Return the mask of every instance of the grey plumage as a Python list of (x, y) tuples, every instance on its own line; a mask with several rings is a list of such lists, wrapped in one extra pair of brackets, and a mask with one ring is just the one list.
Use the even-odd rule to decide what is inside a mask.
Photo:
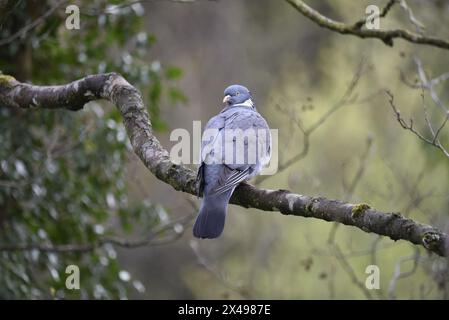
[(198, 171), (199, 190), (204, 196), (193, 230), (194, 236), (200, 238), (216, 238), (223, 232), (228, 202), (236, 186), (243, 181), (249, 180), (260, 172), (264, 166), (268, 164), (271, 156), (271, 137), (267, 123), (263, 117), (256, 111), (250, 92), (244, 86), (234, 85), (226, 88), (224, 102), (228, 104), (219, 114), (209, 120), (204, 130), (201, 151), (201, 164)]

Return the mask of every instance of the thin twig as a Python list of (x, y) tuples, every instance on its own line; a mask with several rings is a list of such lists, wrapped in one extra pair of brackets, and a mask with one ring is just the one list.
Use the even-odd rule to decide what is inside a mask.
[(159, 245), (172, 242), (180, 237), (185, 229), (186, 228), (182, 228), (181, 232), (174, 231), (173, 235), (158, 240), (158, 236), (169, 230), (173, 230), (175, 225), (183, 222), (186, 223), (192, 219), (194, 215), (189, 215), (178, 219), (174, 220), (154, 228), (149, 236), (147, 236), (134, 240), (125, 239), (118, 237), (101, 237), (95, 242), (83, 244), (0, 244), (0, 251), (27, 251), (36, 250), (44, 252), (64, 253), (77, 252), (89, 252), (101, 247), (106, 244), (111, 244), (119, 247), (128, 248), (133, 248), (151, 245)]
[[(401, 279), (408, 277), (412, 275), (416, 272), (417, 268), (420, 257), (419, 249), (415, 248), (415, 252), (413, 255), (400, 258), (396, 265), (394, 273), (390, 281), (388, 293), (388, 297), (391, 299), (395, 299), (396, 298), (395, 294), (396, 286), (398, 280)], [(402, 273), (401, 268), (402, 263), (412, 260), (413, 261), (413, 265), (411, 269)]]
[(399, 38), (412, 43), (432, 46), (448, 50), (449, 48), (449, 41), (439, 38), (431, 36), (427, 36), (417, 33), (412, 32), (406, 29), (381, 30), (377, 29), (361, 29), (358, 23), (352, 24), (348, 24), (333, 20), (323, 15), (309, 6), (303, 0), (285, 0), (290, 4), (300, 13), (311, 20), (318, 25), (322, 27), (341, 34), (347, 34), (363, 38), (375, 38), (382, 41), (389, 46), (393, 46), (393, 40)]
[[(305, 129), (302, 123), (299, 119), (292, 117), (293, 120), (300, 130), (302, 132), (304, 141), (301, 151), (284, 163), (279, 165), (277, 172), (278, 173), (283, 171), (295, 163), (305, 158), (309, 152), (311, 135), (321, 126), (338, 110), (342, 107), (350, 104), (354, 102), (353, 95), (355, 89), (363, 73), (365, 65), (365, 58), (363, 57), (358, 65), (355, 73), (341, 98), (323, 115), (314, 123)], [(256, 179), (256, 185), (272, 176), (258, 176)]]
[(357, 285), (363, 293), (367, 299), (373, 299), (373, 298), (370, 292), (366, 287), (364, 283), (359, 280), (354, 270), (347, 260), (345, 256), (343, 255), (341, 250), (337, 244), (338, 243), (333, 243), (333, 247), (335, 251), (337, 259), (340, 263), (344, 271), (346, 272), (353, 282), (353, 283)]
[[(36, 86), (20, 82), (9, 76), (0, 76), (0, 99), (4, 108), (37, 108), (79, 110), (89, 101), (104, 99), (111, 101), (120, 112), (133, 149), (143, 163), (158, 179), (171, 185), (174, 189), (194, 195), (198, 194), (195, 172), (187, 167), (171, 162), (169, 153), (153, 134), (151, 123), (140, 92), (121, 76), (115, 73), (91, 75), (64, 85), (54, 86)], [(445, 257), (448, 253), (447, 234), (435, 227), (406, 218), (398, 213), (384, 212), (365, 205), (357, 205), (320, 196), (311, 196), (296, 194), (286, 190), (270, 190), (257, 188), (247, 183), (238, 185), (229, 202), (247, 208), (255, 208), (265, 211), (275, 211), (281, 214), (315, 218), (327, 221), (337, 221), (346, 225), (354, 226), (366, 232), (373, 232), (396, 240), (403, 239), (417, 245), (421, 245), (431, 252)]]
[(202, 266), (211, 274), (222, 284), (227, 288), (239, 294), (244, 298), (251, 298), (251, 297), (247, 289), (241, 285), (237, 285), (233, 283), (226, 274), (219, 270), (208, 261), (201, 253), (199, 248), (198, 241), (194, 240), (190, 242), (190, 246), (197, 259), (198, 263)]
[[(395, 115), (396, 119), (403, 129), (411, 131), (414, 134), (420, 139), (426, 143), (435, 147), (441, 151), (445, 156), (449, 158), (449, 151), (445, 149), (439, 141), (437, 136), (433, 129), (426, 114), (426, 121), (433, 136), (431, 139), (427, 138), (421, 133), (415, 129), (413, 119), (410, 119), (410, 122), (408, 123), (403, 119), (399, 110), (396, 106), (394, 102), (394, 96), (389, 90), (385, 90), (387, 97), (388, 95), (388, 100), (393, 111)], [(447, 116), (446, 119), (438, 130), (438, 134), (447, 122)]]
[[(135, 1), (131, 1), (115, 5), (108, 5), (105, 9), (91, 8), (82, 12), (83, 14), (93, 16), (97, 16), (103, 14), (116, 14), (118, 10), (121, 10), (132, 6), (138, 4), (145, 2), (168, 2), (186, 4), (188, 4), (199, 1), (201, 0), (133, 0)], [(205, 1), (218, 1), (216, 0), (202, 0)]]
[(400, 0), (400, 5), (403, 10), (408, 14), (409, 21), (416, 27), (416, 31), (421, 34), (423, 33), (425, 28), (424, 24), (417, 19), (416, 18), (414, 15), (412, 10), (408, 5), (406, 1), (407, 0)]
[(56, 4), (51, 7), (43, 14), (34, 20), (30, 23), (26, 25), (22, 28), (12, 35), (6, 38), (0, 40), (0, 46), (2, 46), (10, 43), (18, 38), (23, 37), (30, 31), (38, 26), (42, 23), (57, 9), (63, 4), (69, 0), (59, 0)]
[[(370, 19), (382, 18), (386, 17), (386, 16), (395, 4), (398, 3), (398, 0), (389, 0), (389, 1), (379, 14), (374, 16), (375, 17), (369, 17)], [(364, 17), (355, 23), (354, 23), (353, 27), (356, 29), (360, 29), (367, 23), (368, 19), (368, 17)]]

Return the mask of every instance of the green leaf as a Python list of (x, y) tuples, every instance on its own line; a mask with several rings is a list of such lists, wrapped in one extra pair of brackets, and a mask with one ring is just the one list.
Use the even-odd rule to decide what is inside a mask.
[(188, 100), (186, 96), (179, 90), (175, 88), (170, 88), (168, 93), (170, 100), (170, 102), (174, 104), (179, 102), (184, 104), (187, 103)]
[(181, 69), (177, 67), (167, 67), (165, 71), (166, 78), (169, 80), (176, 80), (182, 77), (183, 73), (182, 69)]

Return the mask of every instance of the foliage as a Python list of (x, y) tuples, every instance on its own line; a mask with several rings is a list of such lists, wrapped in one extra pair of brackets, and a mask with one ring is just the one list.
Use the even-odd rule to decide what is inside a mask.
[[(41, 110), (24, 112), (0, 108), (0, 220), (0, 244), (43, 244), (47, 245), (96, 243), (101, 236), (114, 234), (118, 223), (125, 232), (131, 231), (134, 223), (146, 223), (150, 229), (160, 222), (158, 210), (150, 203), (133, 204), (128, 201), (127, 184), (124, 178), (124, 167), (129, 143), (118, 111), (109, 106), (92, 103), (81, 112)], [(140, 4), (124, 7), (111, 6), (118, 1), (78, 1), (82, 13), (80, 30), (65, 29), (65, 8), (58, 9), (40, 25), (22, 37), (2, 47), (0, 53), (0, 70), (21, 80), (29, 80), (37, 84), (66, 83), (89, 74), (117, 71), (144, 92), (155, 129), (165, 129), (165, 123), (159, 118), (159, 107), (161, 100), (166, 98), (178, 102), (186, 99), (176, 88), (173, 81), (183, 75), (179, 68), (162, 66), (158, 60), (147, 61), (156, 37), (142, 31), (144, 9)], [(145, 290), (138, 280), (132, 281), (128, 273), (120, 268), (115, 250), (111, 245), (105, 245), (87, 253), (51, 253), (34, 250), (23, 252), (0, 252), (0, 298), (126, 298), (132, 283), (139, 292)], [(6, 38), (50, 9), (53, 2), (37, 2), (19, 1), (0, 22), (0, 39)], [(65, 289), (66, 267), (72, 264), (78, 265), (80, 269), (81, 290), (69, 290)]]

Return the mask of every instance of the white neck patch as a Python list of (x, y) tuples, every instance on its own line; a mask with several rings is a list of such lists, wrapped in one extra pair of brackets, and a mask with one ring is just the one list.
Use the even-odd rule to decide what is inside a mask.
[(233, 107), (246, 107), (253, 108), (254, 106), (254, 104), (252, 100), (250, 99), (248, 99), (242, 103), (238, 104), (234, 104)]

